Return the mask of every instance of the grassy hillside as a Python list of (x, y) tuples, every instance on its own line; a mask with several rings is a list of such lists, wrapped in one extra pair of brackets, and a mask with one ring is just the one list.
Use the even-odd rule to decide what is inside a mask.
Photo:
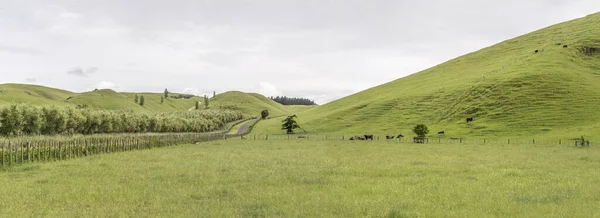
[[(373, 133), (378, 134), (411, 133), (411, 127), (420, 123), (428, 124), (434, 134), (445, 129), (447, 137), (506, 136), (523, 136), (540, 135), (548, 137), (591, 135), (600, 129), (600, 113), (597, 109), (600, 103), (600, 54), (600, 12), (586, 17), (545, 28), (454, 59), (429, 69), (364, 91), (299, 114), (298, 122), (309, 132), (339, 132), (355, 134)], [(279, 121), (274, 120), (260, 123), (257, 129), (264, 133), (283, 133), (279, 128)], [(466, 117), (473, 117), (476, 121), (466, 124)]]
[(254, 93), (245, 93), (237, 91), (228, 91), (230, 92), (221, 93), (210, 99), (209, 103), (209, 107), (213, 108), (218, 107), (237, 109), (250, 116), (260, 116), (261, 111), (265, 109), (269, 111), (270, 116), (273, 117), (290, 114), (292, 112), (282, 105), (269, 99), (262, 95)]

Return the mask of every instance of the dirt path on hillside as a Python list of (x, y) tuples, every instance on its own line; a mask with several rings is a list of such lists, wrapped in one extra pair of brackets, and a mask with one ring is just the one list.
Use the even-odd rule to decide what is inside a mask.
[(244, 134), (248, 128), (255, 120), (252, 120), (248, 121), (241, 126), (235, 134), (235, 135), (239, 135), (237, 136)]

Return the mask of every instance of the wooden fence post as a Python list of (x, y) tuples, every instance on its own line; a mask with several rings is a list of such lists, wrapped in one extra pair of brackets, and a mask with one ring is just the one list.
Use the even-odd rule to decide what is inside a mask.
[(2, 143), (2, 153), (1, 151), (2, 159), (2, 169), (6, 168), (5, 167), (5, 143)]
[(58, 145), (59, 149), (59, 153), (58, 160), (62, 160), (62, 144), (59, 140)]

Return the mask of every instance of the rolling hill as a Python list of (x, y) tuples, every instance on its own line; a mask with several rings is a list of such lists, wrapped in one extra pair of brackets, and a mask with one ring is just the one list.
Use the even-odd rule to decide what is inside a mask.
[(209, 100), (209, 107), (218, 107), (234, 109), (242, 111), (245, 114), (252, 116), (260, 116), (262, 110), (266, 109), (269, 111), (270, 117), (275, 117), (285, 115), (292, 113), (289, 109), (282, 105), (260, 94), (254, 93), (247, 93), (236, 91), (230, 91), (223, 93), (219, 94)]
[[(48, 87), (34, 85), (16, 84), (0, 84), (0, 105), (14, 103), (23, 103), (37, 105), (76, 106), (85, 106), (95, 108), (113, 110), (128, 110), (138, 112), (163, 112), (186, 111), (194, 108), (196, 101), (203, 101), (203, 97), (193, 97), (189, 99), (184, 99), (166, 98), (161, 104), (161, 97), (165, 95), (162, 93), (121, 93), (106, 89), (99, 90), (81, 93), (76, 93)], [(286, 107), (271, 100), (259, 94), (232, 91), (217, 95), (209, 100), (209, 107), (214, 108), (222, 107), (240, 110), (248, 116), (259, 116), (261, 111), (265, 109), (270, 111), (271, 116), (279, 116), (291, 113)], [(134, 102), (134, 98), (136, 94), (145, 98), (145, 103), (143, 107)], [(170, 96), (179, 95), (176, 93), (171, 93)], [(205, 108), (202, 104), (200, 108)]]
[[(445, 130), (447, 137), (495, 137), (514, 136), (575, 137), (584, 135), (593, 137), (600, 129), (600, 79), (600, 14), (597, 13), (532, 32), (465, 55), (420, 72), (299, 113), (298, 122), (306, 130), (313, 133), (376, 134), (412, 134), (411, 129), (414, 125), (422, 123), (429, 125), (432, 133)], [(282, 133), (279, 121), (261, 122), (255, 129), (260, 133)], [(466, 117), (474, 117), (474, 122), (466, 123)]]

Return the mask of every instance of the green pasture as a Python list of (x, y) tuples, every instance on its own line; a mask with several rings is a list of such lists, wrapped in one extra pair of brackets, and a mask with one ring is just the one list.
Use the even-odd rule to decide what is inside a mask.
[(377, 141), (249, 140), (227, 140), (190, 145), (94, 156), (60, 162), (22, 165), (0, 173), (0, 207), (5, 217), (53, 216), (70, 217), (74, 216), (201, 217), (595, 217), (600, 216), (600, 179), (600, 151), (597, 147), (579, 148), (564, 145), (434, 144), (418, 144)]

